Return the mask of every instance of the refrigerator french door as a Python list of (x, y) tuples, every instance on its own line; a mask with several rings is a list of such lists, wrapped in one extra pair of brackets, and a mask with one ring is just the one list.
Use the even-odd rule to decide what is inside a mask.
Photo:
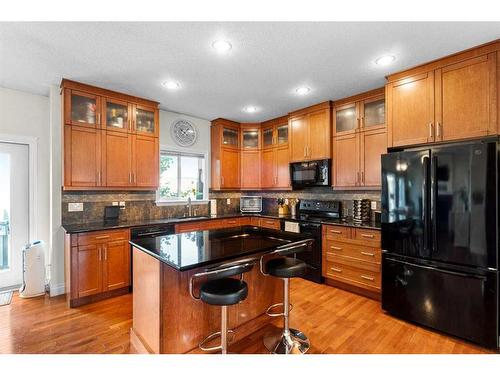
[(414, 322), (491, 347), (498, 347), (498, 317), (497, 224), (497, 142), (476, 142), (391, 153), (382, 157), (382, 246), (383, 250), (382, 269), (382, 307), (389, 313)]

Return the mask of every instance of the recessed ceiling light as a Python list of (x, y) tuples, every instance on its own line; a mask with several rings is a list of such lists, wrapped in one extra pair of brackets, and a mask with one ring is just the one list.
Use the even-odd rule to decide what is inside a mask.
[(178, 82), (172, 81), (167, 81), (162, 84), (162, 85), (168, 89), (173, 90), (179, 89), (180, 88), (180, 84)]
[(298, 95), (306, 95), (312, 90), (308, 87), (304, 86), (300, 87), (299, 87), (295, 90)]
[(246, 106), (243, 110), (248, 113), (254, 113), (258, 111), (257, 107), (253, 106)]
[(232, 46), (228, 41), (222, 40), (217, 40), (212, 43), (212, 47), (216, 50), (221, 53), (227, 52), (227, 51), (231, 50)]
[(375, 63), (380, 66), (386, 66), (390, 64), (396, 60), (396, 57), (392, 55), (385, 55), (380, 57), (375, 60)]

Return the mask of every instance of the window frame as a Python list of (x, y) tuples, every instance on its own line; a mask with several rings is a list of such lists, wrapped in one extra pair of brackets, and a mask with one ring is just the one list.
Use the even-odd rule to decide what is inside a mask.
[[(199, 200), (193, 200), (191, 201), (193, 205), (202, 204), (207, 204), (209, 201), (208, 197), (209, 187), (208, 188), (209, 183), (208, 156), (208, 152), (202, 152), (190, 151), (186, 152), (174, 149), (165, 148), (161, 148), (159, 156), (161, 160), (162, 154), (166, 154), (175, 155), (178, 157), (184, 156), (189, 157), (196, 157), (203, 158), (203, 161), (205, 176), (204, 180), (202, 181), (204, 185), (203, 190), (203, 199)], [(160, 183), (156, 192), (156, 205), (161, 206), (178, 205), (187, 203), (187, 199), (162, 199), (160, 196)], [(161, 180), (161, 161), (158, 166), (159, 170), (159, 176)], [(177, 180), (179, 181), (180, 174), (178, 172)], [(180, 169), (180, 163), (178, 163), (178, 169)]]

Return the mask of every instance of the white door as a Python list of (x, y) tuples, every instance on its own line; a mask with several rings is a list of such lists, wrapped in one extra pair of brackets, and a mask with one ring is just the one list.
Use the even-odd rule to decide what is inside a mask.
[(0, 289), (17, 286), (22, 283), (22, 248), (29, 240), (29, 149), (28, 145), (0, 142)]

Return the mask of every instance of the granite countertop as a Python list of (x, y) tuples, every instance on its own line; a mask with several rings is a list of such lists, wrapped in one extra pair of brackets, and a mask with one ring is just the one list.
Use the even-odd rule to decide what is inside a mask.
[[(299, 221), (299, 217), (288, 215), (279, 215), (276, 213), (229, 213), (220, 215), (177, 218), (170, 218), (149, 220), (131, 221), (125, 221), (111, 222), (107, 223), (103, 221), (97, 222), (93, 222), (82, 224), (68, 224), (62, 225), (66, 232), (70, 234), (81, 233), (93, 231), (137, 227), (164, 224), (175, 224), (185, 222), (200, 221), (204, 220), (243, 217), (261, 217), (281, 219), (295, 221)], [(310, 221), (324, 224), (328, 224), (362, 228), (380, 230), (380, 223), (369, 222), (365, 223), (356, 223), (352, 220), (334, 219), (316, 219)]]
[(130, 241), (130, 244), (174, 268), (180, 271), (188, 270), (203, 266), (213, 265), (225, 261), (255, 254), (274, 250), (280, 246), (309, 238), (307, 235), (249, 226), (201, 231), (167, 235), (150, 238), (143, 238)]

